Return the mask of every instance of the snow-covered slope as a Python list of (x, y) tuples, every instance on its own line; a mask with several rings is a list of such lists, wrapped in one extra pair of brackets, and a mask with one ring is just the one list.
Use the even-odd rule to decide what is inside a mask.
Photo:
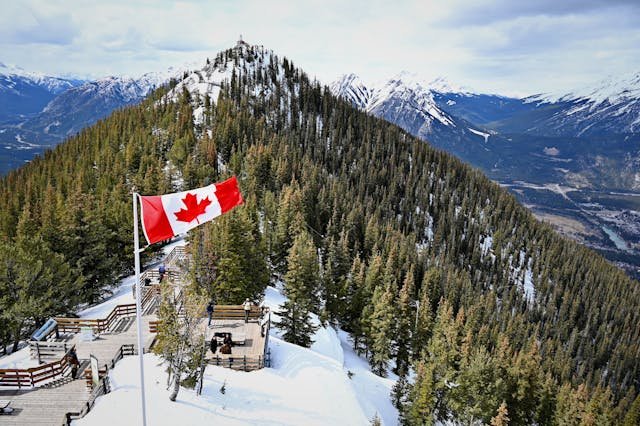
[[(244, 80), (239, 85), (258, 101), (265, 102), (277, 90), (286, 95), (291, 88), (286, 84), (279, 84), (284, 81), (286, 72), (294, 72), (292, 64), (284, 58), (280, 58), (271, 50), (259, 45), (250, 45), (243, 41), (239, 41), (234, 47), (218, 53), (214, 59), (210, 60), (201, 68), (185, 72), (181, 80), (168, 95), (168, 99), (175, 100), (186, 90), (190, 93), (193, 105), (195, 123), (199, 125), (203, 121), (205, 100), (207, 97), (211, 102), (216, 103), (223, 85), (234, 85), (235, 79)], [(284, 100), (280, 107), (284, 111), (288, 110), (288, 103)]]
[(18, 67), (5, 64), (0, 62), (0, 74), (3, 78), (3, 83), (0, 87), (0, 91), (16, 90), (16, 85), (20, 84), (19, 80), (33, 84), (38, 86), (53, 94), (58, 94), (68, 89), (77, 85), (83, 81), (79, 79), (70, 79), (45, 75), (41, 73), (30, 72)]
[(353, 74), (344, 75), (330, 86), (334, 94), (345, 99), (358, 108), (397, 125), (413, 135), (428, 141), (437, 147), (462, 156), (461, 152), (476, 151), (479, 144), (486, 143), (492, 134), (482, 127), (448, 113), (438, 103), (437, 99), (444, 93), (454, 92), (459, 96), (471, 96), (469, 89), (454, 86), (442, 77), (429, 82), (422, 80), (412, 73), (404, 71), (380, 84), (366, 85), (360, 78)]
[(347, 100), (353, 105), (360, 109), (366, 110), (373, 95), (373, 91), (367, 87), (361, 79), (354, 73), (344, 75), (331, 84), (330, 88), (332, 93)]
[[(26, 77), (0, 75), (0, 147), (4, 148), (0, 154), (0, 174), (20, 165), (86, 127), (109, 115), (115, 109), (140, 102), (155, 88), (167, 83), (171, 78), (177, 78), (183, 74), (183, 69), (169, 68), (168, 71), (148, 73), (138, 77), (112, 76), (93, 81), (71, 81), (25, 73)], [(43, 86), (37, 86), (35, 82), (40, 82)]]
[(556, 136), (598, 136), (610, 133), (637, 133), (640, 129), (640, 72), (617, 79), (611, 78), (564, 93), (543, 94), (530, 97), (524, 100), (533, 103), (541, 110), (549, 110), (548, 116), (544, 116), (527, 129), (529, 133), (537, 133)]
[[(148, 425), (184, 425), (207, 424), (234, 425), (367, 425), (377, 413), (384, 425), (396, 425), (398, 413), (392, 405), (389, 397), (394, 378), (381, 378), (371, 373), (366, 362), (353, 352), (346, 333), (329, 328), (320, 328), (314, 336), (315, 343), (308, 349), (288, 343), (279, 338), (277, 330), (273, 329), (269, 341), (272, 359), (272, 367), (248, 373), (212, 366), (207, 367), (204, 378), (203, 394), (199, 396), (192, 390), (182, 389), (175, 403), (169, 401), (164, 368), (160, 359), (152, 354), (145, 355), (145, 376)], [(75, 425), (87, 425), (140, 424), (138, 364), (135, 357), (126, 357), (110, 373), (112, 392), (98, 399), (94, 408), (84, 419), (74, 422)], [(274, 287), (268, 287), (265, 296), (265, 305), (276, 311), (285, 298)], [(219, 392), (224, 385), (225, 393)]]

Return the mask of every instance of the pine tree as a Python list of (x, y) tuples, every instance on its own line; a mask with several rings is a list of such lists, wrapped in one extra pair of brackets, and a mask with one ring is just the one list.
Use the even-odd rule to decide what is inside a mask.
[(373, 372), (382, 377), (386, 377), (387, 373), (387, 364), (391, 357), (391, 350), (392, 338), (394, 330), (394, 313), (393, 292), (389, 284), (386, 288), (380, 287), (376, 288), (372, 301), (373, 309), (370, 321), (370, 338), (371, 344), (369, 347), (371, 353), (369, 359)]
[(631, 405), (629, 410), (625, 416), (623, 422), (623, 426), (632, 426), (640, 424), (640, 394)]
[(429, 426), (435, 424), (435, 412), (437, 399), (435, 386), (433, 366), (422, 361), (417, 363), (416, 372), (416, 380), (410, 392), (410, 402), (406, 410), (406, 422), (410, 425), (422, 425)]
[(194, 240), (196, 244), (194, 261), (191, 265), (191, 274), (202, 288), (208, 288), (207, 292), (210, 299), (214, 299), (220, 304), (239, 304), (246, 298), (257, 299), (268, 283), (269, 278), (265, 258), (265, 253), (257, 227), (256, 220), (251, 216), (250, 207), (246, 206), (218, 218), (213, 222), (203, 226), (202, 242), (198, 240), (199, 236)]
[(414, 358), (415, 360), (426, 347), (431, 336), (433, 324), (432, 307), (432, 303), (429, 297), (429, 293), (427, 288), (423, 287), (421, 291), (421, 295), (420, 299), (416, 305), (416, 320), (413, 329), (412, 349)]
[(495, 417), (491, 418), (491, 423), (490, 421), (491, 426), (508, 426), (510, 420), (508, 416), (507, 404), (503, 401), (500, 405), (498, 409), (497, 413)]
[(309, 315), (312, 309), (318, 307), (318, 300), (316, 295), (319, 278), (318, 263), (315, 246), (310, 236), (306, 231), (302, 231), (295, 239), (287, 259), (288, 268), (285, 278), (284, 292), (288, 300), (280, 306), (279, 313), (280, 321), (275, 323), (283, 332), (283, 337), (286, 341), (303, 346), (308, 347), (313, 343), (311, 338), (317, 327), (312, 324)]
[(413, 268), (407, 274), (402, 288), (399, 295), (398, 302), (399, 310), (397, 316), (397, 324), (395, 328), (396, 334), (395, 344), (396, 350), (396, 364), (395, 373), (401, 376), (408, 374), (412, 336), (413, 320), (411, 305), (411, 296), (413, 285)]

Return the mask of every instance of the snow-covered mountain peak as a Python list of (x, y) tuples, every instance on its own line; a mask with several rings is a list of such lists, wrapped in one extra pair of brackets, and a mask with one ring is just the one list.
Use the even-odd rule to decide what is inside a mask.
[(58, 94), (82, 82), (81, 80), (75, 79), (69, 79), (45, 75), (41, 73), (33, 72), (29, 72), (20, 67), (14, 65), (10, 65), (0, 62), (0, 90), (4, 89), (13, 90), (20, 82), (40, 87), (53, 94)]
[(330, 89), (333, 94), (343, 98), (350, 102), (353, 105), (364, 110), (368, 104), (372, 94), (365, 83), (355, 74), (351, 73), (343, 75), (331, 84)]
[(597, 105), (606, 102), (612, 105), (619, 104), (631, 100), (640, 100), (640, 72), (636, 72), (619, 78), (609, 77), (601, 80), (597, 82), (574, 89), (568, 92), (556, 92), (537, 95), (528, 98), (530, 101), (547, 103), (585, 101)]

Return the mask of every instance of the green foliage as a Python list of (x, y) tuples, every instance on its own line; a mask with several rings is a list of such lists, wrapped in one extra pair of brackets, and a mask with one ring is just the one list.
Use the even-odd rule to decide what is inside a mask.
[(257, 228), (255, 219), (252, 215), (249, 206), (244, 206), (218, 218), (214, 221), (199, 228), (192, 235), (191, 250), (193, 257), (190, 267), (191, 275), (201, 290), (210, 298), (221, 304), (240, 304), (247, 298), (254, 300), (259, 298), (267, 284), (269, 278), (261, 236)]
[[(238, 175), (246, 205), (203, 229), (192, 242), (198, 292), (230, 301), (260, 294), (272, 272), (310, 291), (285, 309), (292, 324), (304, 324), (310, 309), (351, 332), (356, 349), (375, 355), (376, 369), (394, 356), (404, 370), (406, 339), (417, 378), (406, 403), (408, 424), (424, 424), (458, 415), (490, 422), (504, 400), (511, 423), (572, 424), (571, 415), (607, 422), (612, 402), (625, 408), (611, 409), (613, 423), (621, 423), (638, 392), (639, 362), (640, 285), (592, 251), (559, 236), (548, 226), (538, 222), (504, 190), (453, 157), (405, 134), (395, 126), (356, 110), (286, 62), (255, 47), (250, 50), (257, 72), (245, 74), (240, 66), (215, 100), (193, 98), (184, 92), (177, 102), (167, 101), (163, 87), (142, 104), (121, 110), (0, 180), (0, 239), (13, 254), (19, 238), (40, 242), (43, 252), (26, 251), (15, 258), (38, 265), (30, 256), (63, 262), (55, 268), (70, 273), (64, 294), (54, 294), (56, 306), (46, 311), (58, 314), (102, 297), (115, 276), (131, 270), (131, 190), (161, 193), (212, 182), (231, 172)], [(418, 307), (418, 326), (386, 340), (372, 325), (375, 320), (387, 328), (385, 308), (372, 303), (376, 299), (402, 300), (401, 309), (392, 310), (392, 329), (406, 329), (407, 304)], [(289, 254), (303, 230), (313, 245), (316, 272), (308, 273), (302, 249), (291, 268)], [(211, 61), (215, 64), (242, 64), (244, 51), (226, 50)], [(0, 304), (30, 305), (27, 297), (14, 301), (4, 288), (0, 293)], [(525, 276), (531, 277), (536, 296), (527, 300), (522, 291)], [(197, 105), (206, 111), (203, 123), (194, 127), (192, 112)], [(0, 330), (20, 317), (6, 311), (0, 314)], [(479, 395), (473, 379), (485, 384), (492, 395)], [(413, 289), (402, 290), (410, 273), (414, 278)], [(86, 238), (94, 248), (81, 247)], [(491, 248), (482, 243), (491, 236)], [(290, 294), (304, 294), (293, 287)]]
[(318, 328), (311, 323), (309, 315), (312, 309), (318, 307), (317, 290), (319, 279), (318, 261), (315, 246), (309, 234), (304, 230), (295, 238), (287, 259), (288, 269), (284, 279), (285, 283), (284, 290), (288, 299), (280, 308), (279, 315), (281, 320), (275, 324), (283, 331), (283, 337), (286, 341), (307, 347), (312, 343), (311, 337)]
[(173, 390), (170, 396), (170, 400), (175, 401), (181, 385), (187, 387), (194, 387), (197, 381), (199, 369), (202, 363), (204, 343), (203, 315), (206, 299), (191, 287), (185, 287), (177, 297), (175, 289), (170, 281), (165, 281), (162, 291), (161, 300), (158, 312), (158, 319), (160, 323), (156, 343), (153, 350), (168, 363), (168, 383), (172, 383)]
[(623, 422), (623, 426), (631, 426), (640, 424), (640, 396), (638, 396), (630, 407), (629, 411), (625, 416)]
[(386, 377), (387, 373), (387, 366), (388, 362), (391, 358), (391, 349), (392, 337), (394, 334), (394, 308), (393, 291), (390, 285), (385, 288), (379, 286), (375, 289), (372, 301), (373, 309), (371, 313), (369, 333), (370, 333), (369, 340), (371, 343), (369, 347), (371, 353), (369, 359), (373, 372), (379, 376)]

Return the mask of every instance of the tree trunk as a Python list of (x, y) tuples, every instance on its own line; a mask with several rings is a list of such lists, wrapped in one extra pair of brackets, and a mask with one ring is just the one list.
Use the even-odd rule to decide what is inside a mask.
[(178, 391), (179, 393), (180, 383), (180, 374), (175, 374), (174, 372), (173, 379), (173, 389), (171, 394), (170, 394), (169, 398), (173, 403), (177, 399)]
[(22, 327), (23, 323), (22, 322), (15, 328), (14, 333), (14, 341), (12, 349), (12, 353), (18, 350), (18, 346), (20, 341)]

